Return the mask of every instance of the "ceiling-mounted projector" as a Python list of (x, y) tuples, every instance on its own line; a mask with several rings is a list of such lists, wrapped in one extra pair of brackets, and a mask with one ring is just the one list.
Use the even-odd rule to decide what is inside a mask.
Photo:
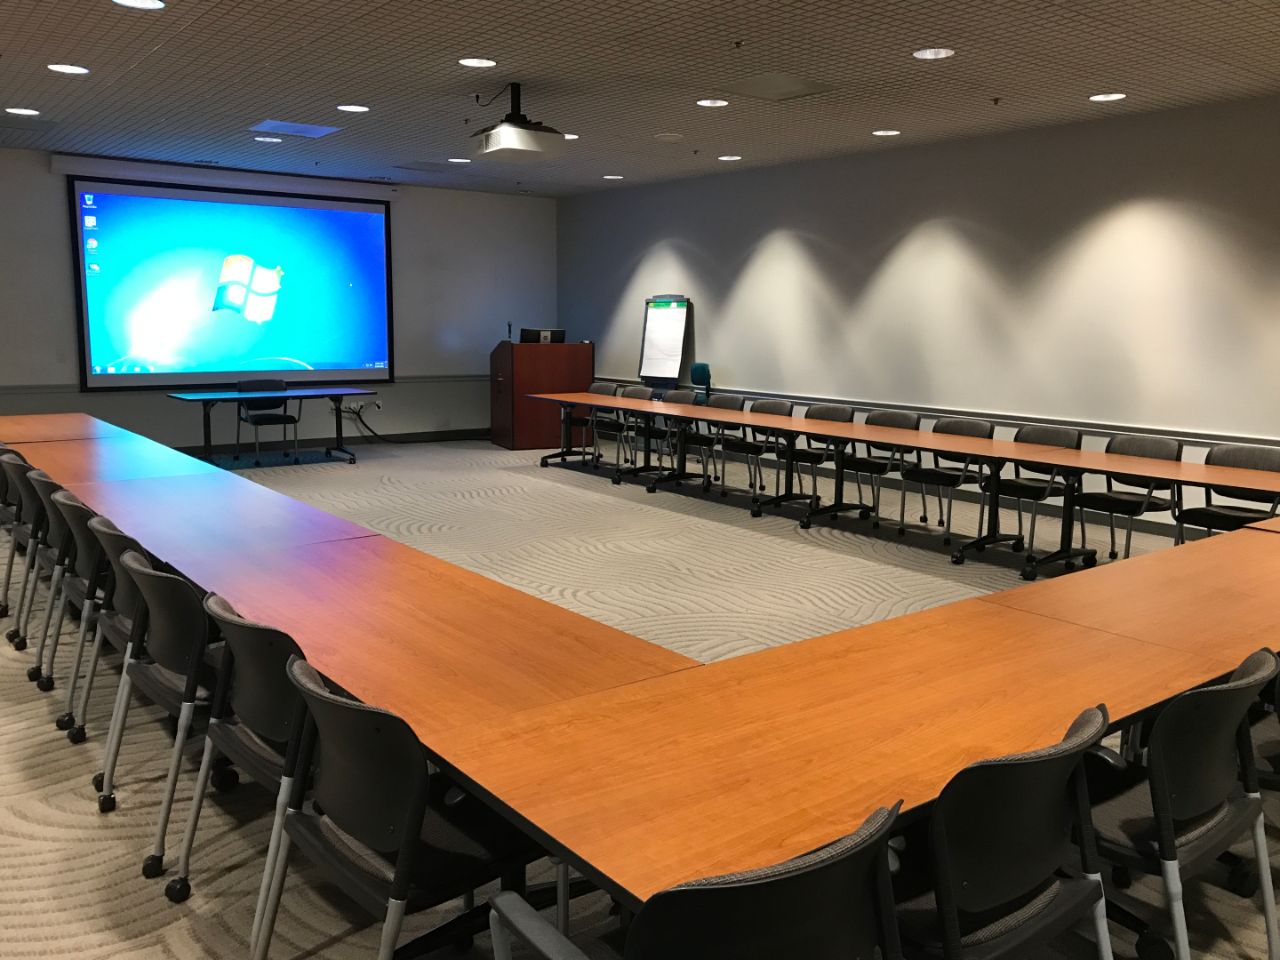
[(512, 82), (509, 86), (511, 103), (509, 113), (498, 123), (477, 131), (472, 136), (476, 141), (476, 156), (481, 158), (524, 162), (557, 156), (564, 148), (566, 142), (562, 133), (547, 125), (530, 121), (521, 111), (521, 85)]

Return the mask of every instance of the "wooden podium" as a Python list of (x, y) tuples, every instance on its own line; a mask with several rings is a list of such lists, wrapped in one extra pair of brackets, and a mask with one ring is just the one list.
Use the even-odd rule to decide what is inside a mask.
[(561, 443), (560, 409), (555, 404), (530, 400), (528, 394), (582, 391), (588, 390), (594, 375), (594, 346), (590, 343), (517, 343), (502, 341), (494, 348), (490, 355), (491, 377), (491, 439), (494, 444), (513, 450), (558, 448)]

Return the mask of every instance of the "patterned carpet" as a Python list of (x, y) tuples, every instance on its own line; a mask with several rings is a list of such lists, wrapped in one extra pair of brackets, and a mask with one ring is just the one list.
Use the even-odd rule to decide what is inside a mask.
[[(359, 465), (332, 463), (250, 470), (253, 479), (469, 568), (706, 662), (1018, 584), (1016, 557), (953, 566), (936, 530), (913, 530), (905, 539), (851, 518), (805, 532), (784, 515), (752, 519), (733, 499), (704, 498), (687, 490), (648, 495), (638, 483), (613, 487), (603, 475), (571, 469), (540, 469), (533, 454), (508, 452), (480, 443), (362, 447)], [(42, 695), (23, 676), (32, 657), (0, 644), (0, 934), (0, 960), (40, 957), (84, 960), (243, 959), (270, 821), (271, 798), (250, 783), (205, 805), (189, 902), (173, 907), (162, 897), (163, 880), (144, 881), (139, 870), (151, 840), (171, 737), (153, 707), (135, 707), (122, 753), (116, 813), (98, 815), (89, 778), (99, 768), (116, 676), (105, 671), (90, 706), (88, 742), (73, 748), (54, 727), (63, 689)], [(295, 858), (272, 953), (276, 959), (372, 957), (378, 927)], [(1188, 896), (1196, 953), (1222, 960), (1266, 955), (1256, 907), (1213, 885), (1191, 883)], [(597, 937), (612, 929), (606, 898), (597, 895), (574, 902), (574, 933), (592, 958), (610, 956)], [(170, 832), (171, 863), (188, 810), (196, 753), (192, 745)], [(405, 935), (428, 929), (452, 914), (445, 908), (410, 919)], [(1094, 956), (1084, 937), (1070, 937), (1050, 957)], [(973, 505), (956, 503), (956, 529), (968, 536), (978, 520)], [(1158, 902), (1158, 885), (1143, 880), (1132, 891), (1143, 900)], [(1116, 930), (1117, 957), (1133, 957), (1131, 934)], [(1057, 540), (1057, 524), (1048, 520), (1037, 531), (1042, 548)], [(1135, 551), (1165, 547), (1168, 539), (1138, 535)], [(896, 493), (886, 490), (885, 513), (896, 517)], [(488, 956), (487, 938), (480, 937), (470, 955)], [(1095, 546), (1106, 532), (1091, 527)], [(914, 493), (908, 515), (919, 514)], [(730, 482), (744, 482), (731, 467)]]

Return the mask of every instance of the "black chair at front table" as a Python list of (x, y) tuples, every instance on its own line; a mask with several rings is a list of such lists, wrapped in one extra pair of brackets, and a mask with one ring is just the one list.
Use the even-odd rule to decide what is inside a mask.
[[(811, 437), (805, 434), (803, 448), (797, 445), (792, 454), (795, 465), (808, 464), (814, 490), (811, 495), (812, 504), (815, 509), (820, 505), (817, 470), (819, 466), (834, 459), (837, 447), (848, 449), (848, 441), (827, 439), (822, 437)], [(845, 404), (821, 403), (809, 406), (804, 413), (804, 419), (844, 423), (852, 423), (855, 413), (854, 407)], [(803, 496), (803, 471), (796, 470), (800, 492)]]
[[(463, 897), (492, 880), (523, 890), (526, 865), (542, 856), (534, 844), (471, 797), (451, 798), (444, 775), (429, 772), (427, 752), (410, 727), (397, 716), (341, 695), (307, 662), (294, 659), (287, 672), (306, 705), (306, 720), (295, 725), (296, 774), (253, 955), (254, 960), (267, 960), (292, 845), (296, 847), (366, 911), (384, 916), (378, 960), (392, 958), (405, 915)], [(487, 904), (470, 909), (427, 935), (436, 946), (465, 945), (487, 925)], [(302, 804), (309, 778), (314, 802)], [(428, 944), (415, 941), (426, 952)]]
[[(704, 493), (709, 490), (713, 482), (719, 482), (721, 496), (728, 496), (728, 490), (724, 477), (727, 465), (724, 453), (724, 443), (731, 437), (741, 437), (742, 426), (717, 424), (709, 421), (698, 421), (697, 428), (686, 434), (687, 451), (697, 456), (702, 464), (702, 485)], [(745, 405), (745, 397), (733, 394), (717, 394), (709, 397), (702, 405), (708, 408), (741, 412)], [(717, 453), (720, 458), (720, 465), (716, 466)]]
[(69, 491), (61, 490), (53, 495), (52, 500), (70, 530), (74, 545), (62, 582), (62, 593), (53, 637), (54, 649), (50, 656), (49, 673), (53, 675), (53, 662), (67, 609), (71, 607), (78, 610), (79, 632), (74, 661), (68, 677), (66, 711), (55, 720), (57, 728), (65, 731), (74, 726), (74, 699), (90, 629), (96, 621), (106, 582), (105, 558), (101, 545), (88, 524), (98, 515)]
[[(661, 473), (666, 458), (670, 457), (673, 463), (675, 459), (677, 434), (681, 424), (681, 418), (675, 418), (664, 415), (654, 418), (650, 424), (642, 421), (633, 424), (630, 431), (630, 440), (635, 450), (644, 451), (646, 444), (651, 450), (656, 449), (658, 453), (658, 469)], [(665, 392), (659, 399), (665, 403), (690, 405), (694, 403), (695, 395), (692, 389), (674, 389)]]
[[(27, 670), (27, 677), (43, 692), (53, 690), (52, 657), (48, 673), (44, 669), (45, 651), (53, 621), (54, 611), (67, 565), (74, 551), (74, 544), (69, 526), (52, 498), (64, 489), (43, 470), (32, 470), (26, 476), (40, 502), (41, 530), (37, 539), (39, 545), (35, 552), (37, 583), (44, 572), (50, 575), (40, 637), (36, 644), (35, 663)], [(23, 634), (30, 639), (32, 607), (36, 593), (32, 590), (33, 601), (28, 606)], [(54, 649), (55, 656), (57, 644), (55, 640)]]
[[(1000, 482), (1001, 497), (1017, 500), (1019, 536), (1023, 531), (1022, 505), (1024, 501), (1032, 504), (1029, 532), (1026, 541), (1026, 550), (1029, 557), (1034, 553), (1035, 536), (1039, 505), (1049, 500), (1065, 497), (1068, 483), (1075, 481), (1058, 468), (1046, 468), (1035, 463), (1014, 462), (1014, 477), (1001, 477)], [(1083, 437), (1078, 429), (1045, 424), (1028, 424), (1018, 428), (1013, 438), (1015, 442), (1060, 447), (1066, 449), (1080, 449)], [(992, 479), (989, 475), (981, 485), (985, 505), (998, 511), (1000, 503), (987, 503), (992, 486)]]
[[(853, 834), (790, 861), (756, 870), (692, 881), (658, 893), (645, 902), (626, 931), (625, 960), (837, 960), (900, 960), (902, 953), (894, 920), (887, 842), (898, 808), (876, 810)], [(586, 956), (516, 893), (504, 892), (493, 898), (490, 918), (495, 960), (511, 960), (513, 937), (529, 945), (535, 955), (550, 960), (587, 960)]]
[[(1175, 513), (1176, 542), (1185, 543), (1185, 526), (1204, 527), (1210, 533), (1217, 531), (1232, 531), (1253, 523), (1275, 516), (1280, 505), (1280, 495), (1223, 486), (1214, 486), (1205, 490), (1205, 505), (1200, 507), (1181, 508)], [(1210, 465), (1280, 472), (1280, 448), (1255, 445), (1231, 444), (1218, 444), (1209, 449), (1205, 462)], [(1214, 494), (1231, 499), (1266, 505), (1265, 508), (1212, 502)]]
[[(597, 440), (597, 461), (600, 456), (598, 449), (598, 439), (603, 437), (615, 443), (614, 472), (613, 483), (620, 483), (623, 462), (630, 464), (635, 461), (634, 450), (631, 445), (631, 430), (642, 418), (623, 410), (616, 410), (614, 416), (601, 415), (595, 418), (593, 426), (595, 436)], [(647, 401), (652, 399), (653, 390), (645, 386), (627, 386), (619, 393), (620, 398)]]
[[(1176, 960), (1190, 959), (1189, 937), (1183, 901), (1183, 877), (1201, 872), (1239, 841), (1251, 835), (1258, 866), (1270, 958), (1280, 957), (1280, 937), (1277, 933), (1276, 910), (1249, 719), (1250, 710), (1277, 674), (1276, 657), (1263, 649), (1247, 658), (1226, 682), (1185, 692), (1165, 706), (1154, 720), (1147, 743), (1146, 777), (1094, 806), (1093, 816), (1100, 854), (1119, 868), (1113, 876), (1123, 888), (1130, 870), (1163, 877), (1166, 904), (1173, 924)], [(1168, 947), (1139, 917), (1113, 901), (1110, 918), (1138, 933), (1139, 959), (1168, 957)], [(1104, 759), (1123, 781), (1126, 762), (1113, 751), (1095, 748), (1095, 757)]]
[[(1110, 537), (1110, 559), (1117, 559), (1115, 517), (1119, 515), (1128, 518), (1123, 557), (1130, 558), (1134, 519), (1147, 513), (1175, 510), (1180, 502), (1180, 492), (1177, 483), (1123, 474), (1107, 474), (1106, 489), (1101, 491), (1082, 491), (1077, 494), (1075, 502), (1080, 511), (1081, 547), (1086, 547), (1086, 531), (1085, 510), (1092, 510), (1108, 514)], [(1106, 446), (1106, 453), (1173, 461), (1181, 460), (1182, 442), (1171, 438), (1137, 435), (1119, 435), (1110, 438)]]
[[(239, 400), (235, 448), (233, 458), (239, 460), (241, 424), (253, 426), (255, 450), (255, 466), (260, 466), (260, 429), (264, 426), (282, 426), (282, 455), (286, 449), (289, 425), (293, 425), (294, 443), (294, 463), (299, 462), (298, 449), (298, 426), (300, 419), (302, 401), (298, 399), (298, 414), (288, 413), (288, 399), (266, 397), (262, 398), (246, 398)], [(239, 393), (283, 391), (289, 387), (284, 380), (264, 380), (239, 381), (236, 388)]]
[[(747, 466), (748, 486), (754, 497), (766, 490), (763, 475), (764, 454), (770, 454), (774, 467), (776, 496), (780, 484), (786, 439), (784, 435), (776, 431), (752, 427), (742, 437), (725, 436), (721, 448), (726, 452), (744, 457)], [(750, 412), (772, 416), (791, 417), (794, 405), (791, 401), (765, 398), (753, 401)]]
[[(191, 857), (207, 788), (211, 780), (215, 789), (224, 790), (238, 783), (236, 771), (218, 763), (228, 762), (248, 774), (254, 782), (276, 794), (276, 816), (267, 853), (267, 864), (274, 863), (293, 780), (284, 775), (287, 752), (302, 701), (285, 671), (290, 658), (303, 656), (293, 639), (274, 628), (244, 619), (220, 595), (208, 594), (203, 605), (225, 641), (218, 660), (217, 680), (198, 776), (182, 848), (178, 875), (166, 885), (166, 897), (175, 904), (189, 898)], [(268, 887), (263, 883), (254, 920), (260, 919)], [(251, 946), (256, 940), (256, 926), (251, 937)]]
[(13, 609), (14, 624), (6, 633), (6, 637), (16, 650), (25, 650), (27, 642), (22, 630), (24, 607), (31, 567), (34, 560), (34, 547), (39, 531), (40, 506), (38, 497), (25, 475), (36, 469), (15, 453), (0, 455), (0, 467), (6, 476), (7, 492), (14, 511), (8, 561), (5, 575), (3, 604), (6, 611), (10, 609), (10, 591), (15, 560), (21, 557), (23, 569), (17, 604)]
[(1083, 763), (1084, 754), (1102, 739), (1109, 723), (1104, 706), (1084, 711), (1072, 724), (1060, 743), (1033, 752), (978, 762), (959, 772), (945, 787), (931, 810), (928, 830), (932, 864), (932, 888), (913, 895), (897, 907), (908, 956), (942, 957), (946, 960), (989, 960), (1026, 957), (1031, 947), (1049, 942), (1084, 917), (1091, 917), (1101, 960), (1111, 960), (1102, 880), (1093, 841)]
[[(570, 443), (571, 447), (573, 430), (581, 431), (579, 448), (584, 451), (584, 459), (589, 455), (585, 453), (587, 445), (586, 436), (588, 431), (592, 430), (597, 419), (612, 416), (612, 411), (604, 411), (597, 408), (589, 408), (585, 415), (578, 415), (575, 408), (569, 412)], [(617, 386), (611, 382), (594, 381), (586, 392), (601, 396), (614, 397), (617, 392)], [(599, 448), (593, 433), (591, 461), (593, 468), (598, 468), (598, 461), (600, 457)]]
[[(867, 477), (872, 490), (872, 512), (873, 526), (878, 527), (881, 520), (879, 510), (881, 491), (881, 483), (884, 477), (896, 471), (901, 472), (906, 466), (905, 460), (908, 454), (915, 452), (907, 448), (870, 444), (854, 443), (852, 454), (844, 459), (844, 470), (856, 475), (860, 498), (862, 487), (861, 477)], [(870, 410), (864, 422), (869, 426), (913, 430), (918, 430), (920, 426), (920, 414), (907, 411), (889, 410)], [(905, 508), (906, 490), (905, 483), (902, 489), (903, 510)], [(912, 462), (919, 464), (918, 452)], [(925, 496), (922, 489), (922, 504)]]
[[(939, 524), (944, 526), (944, 546), (951, 543), (953, 498), (955, 490), (963, 486), (980, 484), (982, 479), (982, 465), (971, 458), (933, 452), (928, 455), (932, 457), (932, 466), (926, 465), (923, 461), (905, 465), (902, 471), (903, 489), (898, 531), (900, 535), (906, 532), (905, 509), (908, 483), (920, 484), (922, 501), (928, 486), (937, 487), (940, 496), (943, 488), (948, 490), (945, 521), (939, 516)], [(984, 420), (961, 418), (941, 418), (934, 422), (932, 433), (990, 439), (994, 436), (994, 424)], [(978, 535), (982, 534), (983, 515), (979, 512)]]

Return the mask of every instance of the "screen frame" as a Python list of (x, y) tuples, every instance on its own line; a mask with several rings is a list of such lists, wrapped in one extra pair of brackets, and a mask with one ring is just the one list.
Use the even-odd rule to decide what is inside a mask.
[(154, 189), (165, 189), (246, 196), (283, 198), (291, 200), (358, 203), (383, 207), (385, 262), (387, 365), (385, 378), (351, 377), (301, 380), (296, 385), (301, 387), (364, 384), (387, 384), (395, 382), (394, 298), (392, 280), (391, 205), (389, 200), (340, 195), (309, 194), (251, 188), (223, 187), (164, 181), (147, 181), (75, 174), (66, 174), (66, 183), (72, 259), (75, 282), (79, 392), (85, 393), (171, 390), (184, 388), (190, 392), (233, 388), (238, 381), (233, 379), (192, 382), (188, 380), (108, 385), (91, 385), (88, 381), (88, 352), (89, 329), (84, 275), (86, 268), (79, 224), (78, 183), (86, 183)]

